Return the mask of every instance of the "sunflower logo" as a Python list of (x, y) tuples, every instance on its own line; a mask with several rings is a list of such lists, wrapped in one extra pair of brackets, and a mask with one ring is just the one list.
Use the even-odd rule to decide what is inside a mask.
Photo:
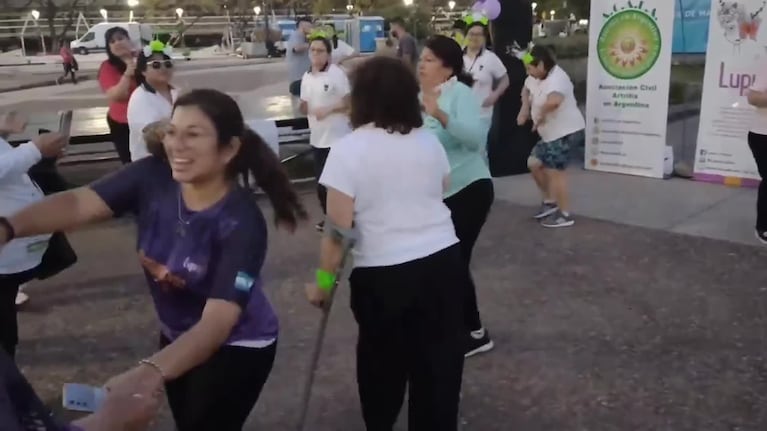
[(598, 57), (603, 68), (613, 77), (624, 80), (636, 79), (647, 73), (654, 65), (660, 55), (662, 43), (660, 30), (657, 24), (656, 10), (648, 11), (643, 8), (643, 0), (636, 5), (629, 1), (628, 6), (619, 8), (614, 4), (612, 12), (603, 14), (606, 19), (600, 31), (597, 42)]

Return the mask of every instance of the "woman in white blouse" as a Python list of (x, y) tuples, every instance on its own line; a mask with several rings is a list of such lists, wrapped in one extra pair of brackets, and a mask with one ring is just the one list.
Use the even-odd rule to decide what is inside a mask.
[[(357, 350), (357, 380), (363, 415), (368, 430), (393, 429), (405, 395), (409, 389), (409, 430), (456, 431), (464, 352), (463, 281), (468, 277), (448, 207), (442, 201), (451, 169), (446, 152), (436, 136), (424, 127), (418, 96), (419, 87), (412, 72), (398, 59), (374, 56), (357, 69), (351, 94), (351, 123), (355, 130), (334, 143), (319, 181), (327, 188), (327, 230), (331, 236), (335, 227), (358, 230), (358, 238), (353, 251), (355, 267), (350, 276), (352, 310), (359, 326)], [(340, 246), (327, 235), (323, 240), (316, 282), (307, 286), (307, 298), (318, 307), (323, 305), (333, 288), (341, 254)]]
[(129, 144), (132, 162), (150, 155), (144, 137), (144, 130), (148, 125), (171, 118), (173, 105), (178, 95), (178, 90), (170, 84), (173, 77), (173, 62), (170, 55), (171, 49), (158, 41), (153, 41), (143, 49), (138, 58), (136, 70), (136, 78), (139, 85), (132, 94), (128, 104), (127, 120), (130, 131)]
[(500, 98), (508, 89), (510, 82), (506, 67), (495, 53), (487, 49), (488, 30), (486, 17), (476, 20), (470, 17), (467, 20), (466, 38), (467, 42), (464, 52), (464, 66), (466, 70), (475, 80), (472, 89), (482, 103), (482, 113), (485, 118), (492, 118), (494, 107)]

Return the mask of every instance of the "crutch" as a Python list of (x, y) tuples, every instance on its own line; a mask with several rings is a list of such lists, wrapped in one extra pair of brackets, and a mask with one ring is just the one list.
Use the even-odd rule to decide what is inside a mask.
[(343, 272), (347, 258), (354, 244), (356, 238), (353, 230), (339, 228), (326, 219), (325, 228), (325, 234), (329, 236), (334, 240), (340, 242), (342, 246), (342, 255), (340, 263), (335, 275), (335, 283), (328, 299), (323, 305), (322, 315), (305, 384), (297, 429), (299, 431), (305, 431), (306, 420), (308, 412), (314, 380), (320, 357), (333, 300)]

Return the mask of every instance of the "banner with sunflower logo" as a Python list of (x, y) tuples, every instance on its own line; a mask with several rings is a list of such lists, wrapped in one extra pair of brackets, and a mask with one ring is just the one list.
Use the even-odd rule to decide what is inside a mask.
[(674, 2), (667, 0), (593, 0), (591, 8), (588, 75), (586, 144), (585, 161), (586, 169), (660, 178), (664, 177), (664, 160), (666, 156), (666, 136), (673, 32)]

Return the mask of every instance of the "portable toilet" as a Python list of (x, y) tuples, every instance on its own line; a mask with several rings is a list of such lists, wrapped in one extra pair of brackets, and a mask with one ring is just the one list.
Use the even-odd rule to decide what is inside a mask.
[(371, 53), (376, 51), (376, 38), (385, 38), (384, 26), (385, 20), (383, 17), (377, 16), (363, 16), (358, 18), (357, 17), (358, 24), (354, 27), (358, 27), (359, 43), (359, 47), (358, 52), (363, 53)]

